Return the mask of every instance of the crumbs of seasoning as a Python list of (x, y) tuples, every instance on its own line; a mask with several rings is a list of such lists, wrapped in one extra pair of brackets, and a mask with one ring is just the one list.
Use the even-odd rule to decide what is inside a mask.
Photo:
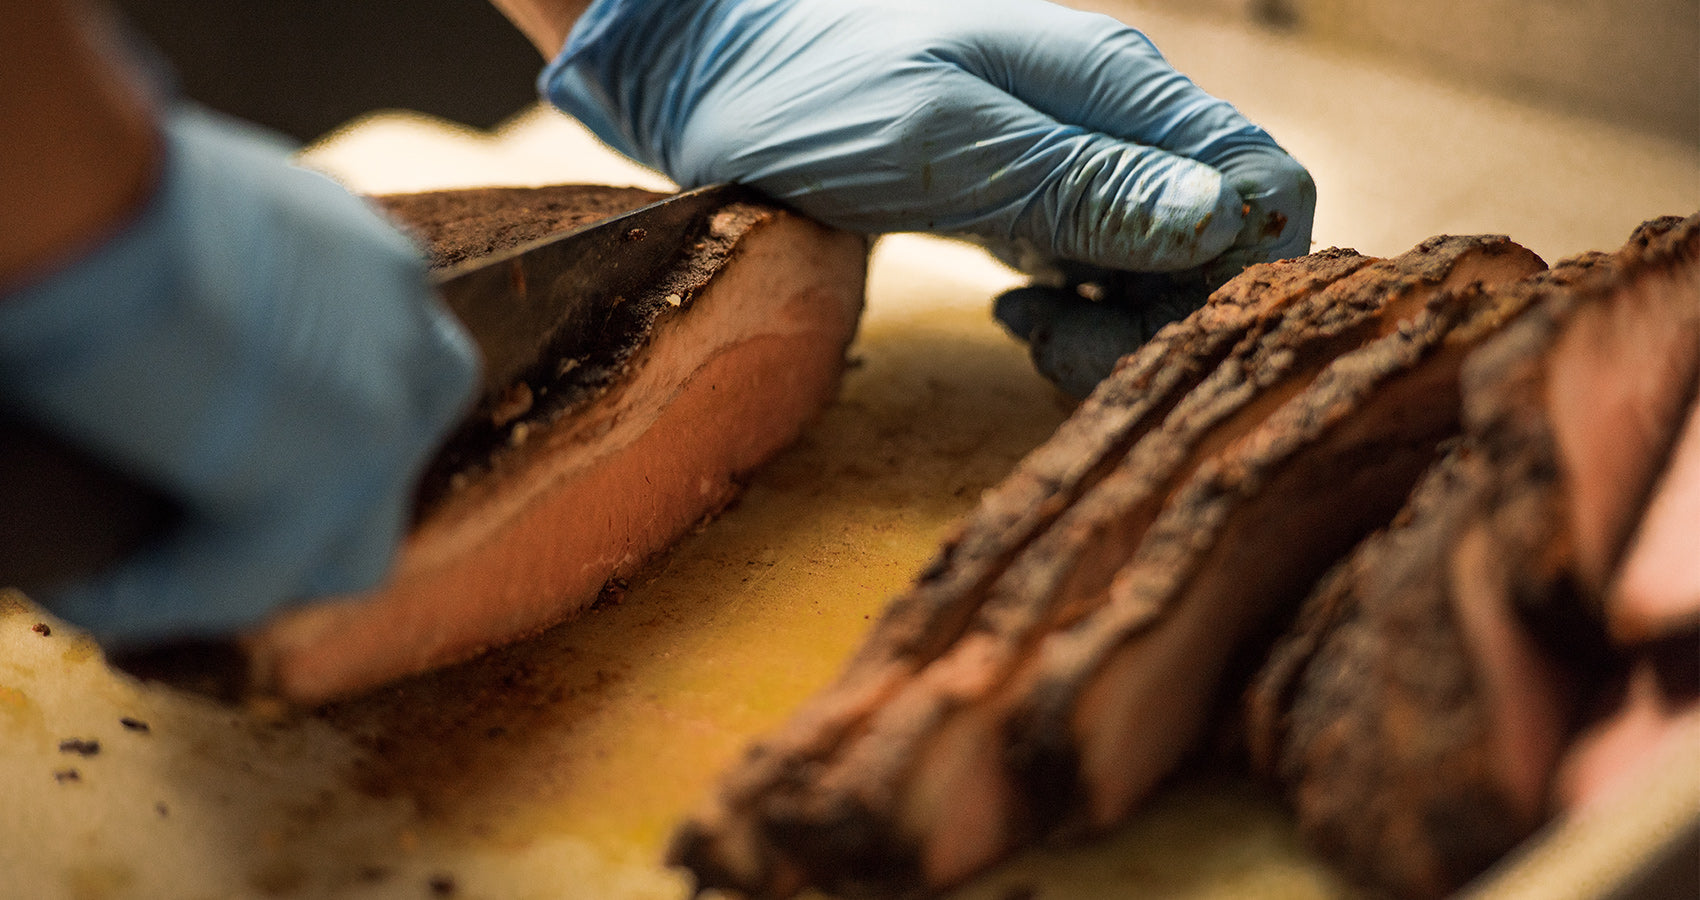
[(38, 622), (33, 626), (32, 631), (44, 637), (51, 636), (52, 631), (50, 626), (46, 623), (42, 623)]
[(150, 733), (151, 729), (149, 725), (145, 722), (135, 718), (126, 716), (120, 719), (120, 723), (126, 730), (144, 734)]
[(619, 605), (629, 590), (630, 584), (626, 579), (617, 577), (610, 579), (603, 585), (591, 606), (591, 610), (600, 610)]
[(75, 767), (54, 772), (54, 778), (56, 782), (62, 784), (80, 782), (81, 778), (80, 772)]
[(97, 755), (101, 749), (100, 741), (93, 739), (71, 738), (60, 741), (58, 748), (61, 753), (72, 753), (87, 757)]
[(438, 897), (450, 897), (455, 895), (458, 889), (455, 879), (449, 874), (437, 874), (430, 877), (428, 886), (432, 895)]

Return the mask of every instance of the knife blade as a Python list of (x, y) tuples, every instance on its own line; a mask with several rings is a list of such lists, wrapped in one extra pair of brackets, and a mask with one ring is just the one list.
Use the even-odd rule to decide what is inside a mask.
[[(476, 418), (485, 405), (535, 369), (555, 365), (550, 350), (561, 338), (604, 318), (622, 298), (655, 281), (686, 249), (687, 243), (716, 210), (748, 193), (736, 185), (716, 185), (681, 193), (626, 213), (433, 273), (432, 280), (444, 302), (462, 323), (483, 356), (482, 401), (470, 415)], [(135, 551), (168, 528), (178, 514), (169, 500), (148, 486), (25, 424), (0, 415), (0, 550), (0, 584), (34, 592), (99, 571)]]
[(639, 209), (436, 272), (433, 277), (442, 299), (470, 333), (484, 360), (482, 388), (486, 400), (498, 396), (536, 367), (549, 362), (550, 350), (563, 334), (583, 333), (606, 317), (608, 309), (630, 294), (655, 281), (684, 251), (687, 239), (718, 209), (738, 198), (746, 190), (727, 183), (682, 192)]

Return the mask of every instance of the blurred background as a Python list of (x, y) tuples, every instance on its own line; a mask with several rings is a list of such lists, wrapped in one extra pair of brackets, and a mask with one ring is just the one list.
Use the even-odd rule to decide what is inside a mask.
[[(223, 0), (121, 0), (116, 4), (176, 63), (188, 93), (205, 103), (308, 140), (372, 108), (408, 108), (487, 128), (532, 102), (539, 55), (483, 0), (272, 0), (262, 3), (230, 3)], [(1700, 147), (1700, 0), (1156, 0), (1065, 4), (1101, 9), (1139, 26), (1141, 11), (1155, 10), (1283, 35), (1306, 47), (1364, 57), (1382, 64), (1654, 134)]]
[(236, 4), (223, 0), (116, 0), (113, 4), (174, 64), (183, 92), (208, 105), (307, 142), (363, 113), (378, 109), (411, 109), (481, 128), (491, 127), (536, 100), (534, 80), (543, 62), (536, 49), (486, 0), (274, 0)]
[(1700, 147), (1700, 0), (1150, 0), (1116, 5), (1131, 9), (1151, 7), (1226, 21), (1238, 21), (1294, 37), (1317, 48), (1362, 55), (1399, 68), (1564, 111), (1596, 117)]
[[(0, 897), (334, 897), (361, 900), (442, 896), (601, 900), (685, 900), (689, 887), (657, 863), (668, 832), (733, 758), (835, 672), (886, 599), (906, 585), (959, 515), (1067, 412), (986, 310), (1019, 277), (965, 246), (903, 234), (881, 241), (874, 254), (868, 307), (842, 398), (795, 450), (758, 475), (739, 504), (674, 552), (652, 581), (540, 638), (345, 705), (333, 714), (278, 721), (114, 676), (91, 643), (25, 604), (0, 592)], [(1644, 218), (1700, 210), (1700, 0), (1070, 0), (1143, 28), (1182, 71), (1268, 128), (1317, 178), (1316, 241), (1390, 256), (1435, 233), (1506, 233), (1551, 261), (1589, 248), (1615, 249)], [(533, 83), (542, 59), (484, 0), (114, 0), (174, 63), (189, 96), (311, 143), (302, 160), (369, 194), (470, 185), (583, 181), (668, 187), (665, 179), (620, 160), (564, 116), (536, 107)], [(1106, 884), (1144, 884), (1163, 897), (1331, 900), (1350, 895), (1300, 847), (1278, 803), (1238, 780), (1211, 778), (1182, 784), (1105, 843), (1032, 853), (952, 900), (1102, 900)], [(1675, 765), (1642, 807), (1538, 848), (1493, 900), (1597, 900), (1687, 824), (1678, 869), (1692, 876), (1700, 770)], [(67, 759), (61, 740), (102, 738), (99, 757)]]

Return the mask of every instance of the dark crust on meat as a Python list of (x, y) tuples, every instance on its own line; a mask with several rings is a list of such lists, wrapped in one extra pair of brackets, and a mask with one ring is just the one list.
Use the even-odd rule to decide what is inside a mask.
[[(1302, 629), (1275, 653), (1255, 692), (1267, 697), (1259, 711), (1266, 766), (1287, 786), (1306, 839), (1359, 881), (1411, 897), (1444, 896), (1526, 837), (1534, 823), (1516, 812), (1495, 782), (1491, 712), (1481, 700), (1470, 657), (1445, 595), (1444, 563), (1420, 551), (1465, 527), (1470, 504), (1456, 501), (1479, 479), (1486, 462), (1482, 454), (1461, 450), (1433, 470), (1407, 506), (1410, 523), (1370, 540), (1324, 582), (1301, 616)], [(1269, 716), (1285, 702), (1277, 722)], [(1278, 733), (1279, 748), (1266, 745)]]
[(537, 187), (484, 187), (377, 196), (372, 199), (426, 248), (429, 267), (438, 269), (473, 260), (639, 208), (667, 195), (646, 190), (595, 185), (568, 184)]
[[(1373, 342), (1385, 325), (1380, 315), (1392, 298), (1439, 283), (1460, 258), (1527, 253), (1499, 237), (1457, 237), (1431, 240), (1398, 259), (1370, 264), (1288, 305), (1281, 319), (1255, 338), (1244, 341), (1121, 460), (1117, 470), (1073, 505), (1011, 566), (986, 600), (985, 629), (1009, 632), (1025, 646), (1042, 633), (1053, 646), (1064, 629), (1081, 630), (1080, 620), (1100, 614), (1073, 608), (1075, 597), (1104, 597), (1113, 579), (1129, 577), (1131, 567), (1167, 566), (1180, 577), (1184, 558), (1201, 551), (1200, 535), (1215, 534), (1228, 510), (1257, 492), (1253, 486), (1271, 473), (1248, 459), (1220, 466), (1233, 441), (1255, 431), (1284, 396), (1303, 391), (1336, 356)], [(1021, 775), (1040, 828), (1066, 827), (1084, 806), (1087, 790), (1079, 783), (1073, 744), (1066, 721), (1081, 685), (1058, 678), (1032, 687), (1012, 726), (1009, 769)], [(1155, 623), (1181, 588), (1184, 578), (1154, 595), (1147, 611)], [(1079, 564), (1105, 551), (1120, 565), (1107, 571)], [(1176, 515), (1190, 504), (1201, 516), (1166, 532)], [(1156, 564), (1138, 564), (1139, 556), (1172, 554)], [(1202, 489), (1198, 477), (1227, 479)], [(1538, 265), (1531, 254), (1513, 266)]]
[[(1414, 287), (1446, 278), (1466, 249), (1488, 262), (1468, 276), (1515, 281), (1530, 272), (1503, 238), (1433, 238), (1397, 261), (1371, 262), (1342, 250), (1250, 271), (1126, 360), (1062, 428), (981, 502), (908, 593), (889, 608), (842, 676), (727, 775), (712, 802), (677, 833), (670, 858), (696, 870), (700, 885), (784, 897), (812, 884), (843, 893), (927, 893), (930, 870), (948, 880), (1017, 844), (1093, 830), (1125, 813), (1141, 788), (1116, 744), (1143, 736), (1096, 724), (1118, 715), (1108, 674), (1151, 671), (1122, 664), (1171, 635), (1220, 637), (1253, 659), (1296, 611), (1300, 624), (1279, 643), (1249, 695), (1248, 734), (1261, 766), (1288, 784), (1309, 835), (1367, 883), (1416, 897), (1456, 888), (1537, 826), (1539, 813), (1508, 779), (1472, 651), (1447, 599), (1446, 560), (1407, 550), (1413, 540), (1449, 548), (1460, 524), (1485, 525), (1498, 540), (1476, 582), (1503, 585), (1543, 649), (1569, 641), (1572, 659), (1600, 660), (1598, 619), (1578, 612), (1559, 502), (1563, 475), (1548, 433), (1540, 453), (1542, 370), (1519, 361), (1557, 299), (1610, 289), (1612, 280), (1686, 253), (1696, 226), (1667, 220), (1645, 225), (1619, 254), (1589, 254), (1511, 286), (1454, 285), (1424, 303)], [(940, 821), (968, 822), (975, 812), (1004, 821), (957, 845), (931, 843)], [(1388, 534), (1368, 542), (1301, 604), (1326, 570), (1397, 511), (1427, 470), (1429, 476)], [(1222, 694), (1200, 681), (1156, 703), (1203, 710)], [(1193, 725), (1136, 698), (1120, 706), (1184, 732)], [(1201, 681), (1230, 665), (1211, 644)], [(967, 805), (951, 798), (999, 778)], [(1439, 599), (1407, 604), (1404, 594), (1426, 592)], [(991, 746), (993, 761), (962, 749)]]
[[(1342, 250), (1248, 271), (1191, 318), (1164, 329), (1147, 348), (1128, 358), (1059, 432), (987, 496), (911, 592), (892, 605), (838, 684), (811, 703), (785, 730), (766, 741), (724, 782), (716, 810), (681, 833), (673, 858), (694, 864), (705, 884), (782, 894), (776, 885), (795, 877), (839, 891), (891, 891), (905, 885), (886, 876), (919, 870), (918, 849), (893, 820), (928, 739), (966, 705), (999, 704), (1007, 713), (1007, 769), (1021, 814), (1013, 839), (1022, 842), (1071, 823), (1085, 805), (1067, 719), (1098, 660), (1146, 626), (1099, 610), (1107, 584), (1082, 583), (1118, 573), (1080, 574), (1088, 546), (1122, 546), (1120, 559), (1149, 557), (1148, 570), (1170, 569), (1177, 577), (1144, 607), (1158, 621), (1204, 551), (1189, 535), (1218, 533), (1229, 510), (1364, 400), (1360, 393), (1416, 364), (1442, 343), (1450, 325), (1475, 319), (1449, 307), (1423, 315), (1427, 325), (1401, 330), (1378, 316), (1391, 297), (1423, 297), (1463, 259), (1497, 259), (1513, 278), (1540, 266), (1538, 259), (1500, 237), (1431, 240), (1395, 262), (1374, 262)], [(1336, 356), (1366, 345), (1387, 345), (1374, 364), (1327, 382), (1271, 436), (1225, 465), (1217, 457), (1272, 412), (1257, 402), (1284, 383), (1301, 392)], [(998, 673), (973, 695), (932, 694), (911, 676), (970, 636), (991, 634), (999, 640)], [(1391, 513), (1442, 437), (1455, 431), (1455, 415), (1442, 412), (1434, 429), (1388, 439), (1417, 448), (1401, 456), (1382, 503), (1321, 552), (1318, 571)], [(1064, 676), (1016, 680), (1041, 641), (1088, 630), (1111, 635), (1097, 653), (1083, 646)], [(716, 829), (754, 828), (763, 871), (736, 874), (712, 861)], [(810, 822), (831, 829), (842, 852), (829, 860), (785, 839)], [(1277, 585), (1296, 602), (1310, 583), (1302, 572), (1291, 585)], [(1182, 512), (1158, 513), (1175, 490)], [(1143, 535), (1153, 520), (1163, 527), (1154, 545)], [(1344, 457), (1365, 451), (1366, 446), (1338, 448)], [(1394, 319), (1423, 310), (1396, 310)]]
[[(599, 397), (624, 378), (628, 365), (648, 342), (658, 319), (689, 307), (695, 295), (731, 257), (740, 238), (775, 211), (757, 203), (733, 203), (714, 215), (707, 231), (692, 240), (675, 268), (642, 293), (622, 300), (609, 308), (599, 327), (564, 336), (564, 344), (554, 348), (556, 366), (544, 366), (526, 379), (531, 400), (528, 410), (514, 418), (487, 408), (475, 411), (437, 454), (420, 483), (416, 514), (423, 516), (453, 491), (454, 486), (498, 467), (528, 429), (552, 423)], [(666, 195), (633, 188), (614, 188), (601, 185), (558, 185), (534, 188), (473, 188), (378, 197), (373, 199), (425, 243), (433, 269), (460, 264), (555, 234), (563, 233), (650, 204)]]
[(1152, 430), (1235, 349), (1281, 322), (1286, 305), (1354, 272), (1373, 261), (1351, 250), (1329, 249), (1300, 260), (1255, 266), (1216, 293), (1202, 310), (1159, 331), (1152, 340), (1119, 363), (1116, 370), (1048, 440), (993, 489), (958, 527), (922, 573), (911, 592), (887, 608), (875, 632), (882, 638), (866, 643), (854, 665), (874, 663), (862, 657), (910, 657), (924, 663), (954, 643), (969, 623), (980, 591), (1068, 506), (1098, 483), (1139, 439)]
[[(1642, 272), (1693, 256), (1699, 218), (1648, 222), (1616, 255), (1590, 252), (1498, 293), (1526, 311), (1470, 356), (1461, 375), (1465, 434), (1445, 459), (1431, 470), (1387, 530), (1366, 540), (1318, 586), (1247, 691), (1246, 730), (1254, 765), (1286, 786), (1307, 839), (1359, 881), (1403, 897), (1441, 897), (1460, 887), (1540, 826), (1540, 809), (1505, 781), (1498, 730), (1505, 727), (1484, 693), (1483, 674), (1455, 615), (1460, 590), (1499, 597), (1563, 684), (1613, 685), (1623, 661), (1614, 659), (1598, 608), (1577, 578), (1561, 464), (1542, 398), (1548, 354), (1574, 309), (1607, 300)], [(1560, 691), (1557, 726), (1574, 731), (1587, 693)], [(1539, 777), (1552, 760), (1526, 759), (1520, 763)], [(1468, 557), (1461, 555), (1465, 540), (1479, 542)]]
[[(818, 771), (905, 676), (947, 652), (975, 619), (989, 584), (1072, 504), (1113, 469), (1130, 447), (1153, 428), (1232, 351), (1278, 325), (1286, 305), (1373, 262), (1354, 251), (1331, 249), (1300, 260), (1256, 266), (1215, 294), (1202, 310), (1159, 331), (1150, 342), (1124, 360), (1045, 445), (1032, 452), (1011, 475), (986, 494), (919, 577), (916, 586), (889, 606), (835, 686), (810, 701), (783, 730), (765, 739), (720, 785), (718, 809), (742, 816), (747, 805), (760, 803), (761, 848), (770, 849), (773, 837), (800, 836), (803, 812), (832, 823), (838, 858), (808, 872), (811, 881), (853, 891), (866, 878), (888, 887), (904, 881), (881, 876), (913, 871), (914, 848), (894, 839), (882, 817), (850, 799), (829, 800), (830, 811), (810, 796)], [(794, 865), (765, 853), (762, 873), (733, 873), (720, 863), (713, 848), (720, 826), (691, 821), (676, 835), (670, 857), (695, 871), (702, 886), (783, 893), (774, 887)], [(769, 820), (792, 822), (769, 835)], [(787, 841), (782, 846), (807, 854), (806, 846)]]
[[(1014, 744), (1031, 744), (1030, 756), (1050, 747), (1052, 759), (1033, 764), (1036, 771), (1058, 772), (1077, 767), (1077, 742), (1063, 747), (1055, 737), (1069, 734), (1083, 688), (1116, 653), (1136, 642), (1187, 596), (1213, 597), (1231, 581), (1242, 603), (1219, 607), (1223, 629), (1256, 640), (1263, 619), (1283, 619), (1328, 565), (1364, 535), (1386, 522), (1443, 441), (1456, 432), (1457, 397), (1447, 395), (1460, 361), (1483, 319), (1500, 319), (1510, 313), (1472, 290), (1440, 299), (1395, 332), (1337, 358), (1308, 388), (1195, 472), (1173, 495), (1151, 526), (1135, 555), (1117, 573), (1119, 600), (1076, 629), (1049, 639), (1069, 646), (1051, 651), (1052, 665), (1037, 674)], [(1304, 535), (1303, 543), (1270, 542), (1272, 535)], [(1087, 785), (1076, 783), (1077, 803), (1091, 793)], [(1289, 548), (1273, 555), (1256, 551), (1263, 545)], [(1215, 577), (1216, 587), (1196, 587)]]
[[(1510, 325), (1472, 357), (1461, 374), (1465, 403), (1465, 428), (1501, 465), (1519, 467), (1508, 471), (1535, 471), (1535, 461), (1554, 470), (1551, 478), (1503, 479), (1509, 486), (1524, 491), (1539, 489), (1556, 495), (1566, 489), (1559, 481), (1560, 458), (1542, 395), (1547, 371), (1546, 357), (1565, 329), (1565, 323), (1583, 307), (1610, 302), (1636, 280), (1680, 265), (1700, 273), (1700, 215), (1684, 218), (1664, 217), (1641, 224), (1621, 250), (1611, 254), (1591, 253), (1572, 258), (1516, 289), (1528, 295), (1529, 313)], [(1695, 403), (1696, 373), (1690, 372), (1679, 410)], [(1654, 449), (1661, 459), (1669, 458), (1680, 429), (1672, 427), (1665, 445)], [(1535, 590), (1522, 602), (1539, 604), (1545, 593)], [(1651, 477), (1641, 490), (1650, 491), (1657, 479)], [(1634, 506), (1645, 507), (1645, 495)]]

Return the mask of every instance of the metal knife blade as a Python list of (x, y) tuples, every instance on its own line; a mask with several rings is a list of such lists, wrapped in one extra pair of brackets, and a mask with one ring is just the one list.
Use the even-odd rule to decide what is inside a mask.
[[(618, 298), (656, 280), (685, 249), (685, 243), (717, 208), (748, 194), (736, 186), (718, 185), (682, 193), (640, 209), (433, 274), (445, 302), (466, 326), (485, 359), (483, 383), (486, 396), (498, 395), (535, 366), (555, 364), (546, 354), (555, 338), (604, 313)], [(36, 590), (99, 571), (165, 531), (177, 513), (168, 500), (152, 489), (0, 413), (0, 526), (0, 585)]]
[(497, 396), (546, 359), (556, 338), (592, 327), (618, 299), (654, 282), (683, 251), (686, 240), (714, 211), (743, 195), (744, 188), (723, 184), (683, 192), (639, 209), (487, 257), (438, 271), (434, 277), (439, 293), (473, 338), (484, 358), (483, 388), (486, 399)]

